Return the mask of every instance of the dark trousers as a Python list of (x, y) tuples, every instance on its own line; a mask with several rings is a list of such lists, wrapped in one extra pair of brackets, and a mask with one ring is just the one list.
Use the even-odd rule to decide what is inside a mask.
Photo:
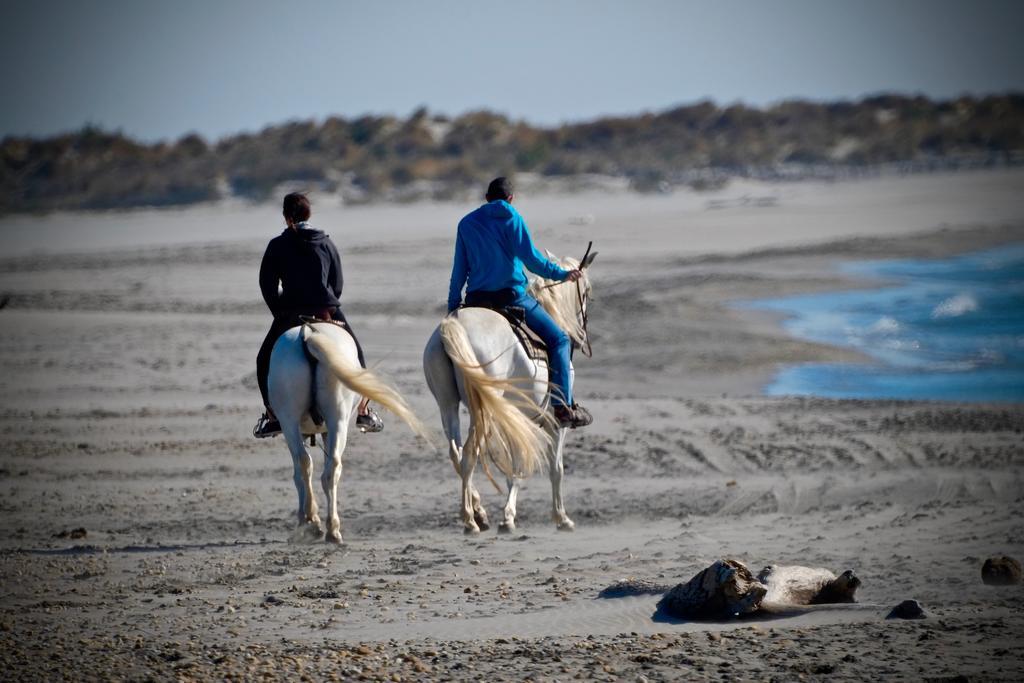
[[(268, 380), (270, 361), (272, 350), (278, 338), (287, 330), (302, 324), (301, 315), (314, 315), (311, 313), (307, 314), (300, 311), (286, 313), (276, 316), (261, 346), (257, 356), (257, 379), (264, 405), (268, 405)], [(340, 308), (334, 308), (331, 314), (332, 319), (343, 324), (355, 342), (359, 362), (362, 368), (367, 368), (361, 345), (353, 332)]]

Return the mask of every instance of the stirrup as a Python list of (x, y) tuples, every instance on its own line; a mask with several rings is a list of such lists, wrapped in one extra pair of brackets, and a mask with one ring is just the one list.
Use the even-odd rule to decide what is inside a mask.
[(266, 438), (275, 436), (281, 433), (281, 427), (279, 421), (275, 419), (271, 419), (267, 414), (263, 414), (258, 420), (253, 430), (253, 436), (257, 438)]
[(382, 418), (372, 409), (368, 407), (366, 414), (358, 414), (355, 423), (361, 432), (366, 433), (374, 433), (383, 431), (384, 425)]

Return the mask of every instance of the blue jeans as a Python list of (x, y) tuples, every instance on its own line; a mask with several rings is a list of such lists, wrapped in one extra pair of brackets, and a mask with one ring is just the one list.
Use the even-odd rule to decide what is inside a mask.
[(533, 298), (524, 293), (512, 305), (524, 307), (525, 313), (525, 321), (528, 327), (540, 336), (548, 347), (550, 381), (552, 385), (552, 403), (555, 407), (562, 405), (573, 405), (572, 396), (570, 370), (571, 366), (570, 356), (571, 342), (569, 337), (555, 322), (542, 306)]

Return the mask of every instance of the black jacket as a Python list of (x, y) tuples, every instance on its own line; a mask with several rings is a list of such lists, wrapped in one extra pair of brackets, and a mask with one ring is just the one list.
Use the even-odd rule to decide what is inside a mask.
[[(288, 312), (311, 313), (330, 307), (339, 307), (343, 284), (343, 278), (339, 254), (334, 244), (324, 232), (310, 228), (307, 223), (300, 223), (295, 230), (288, 228), (269, 242), (262, 260), (259, 276), (260, 288), (264, 299), (273, 314), (277, 316)], [(277, 288), (280, 281), (280, 294)]]

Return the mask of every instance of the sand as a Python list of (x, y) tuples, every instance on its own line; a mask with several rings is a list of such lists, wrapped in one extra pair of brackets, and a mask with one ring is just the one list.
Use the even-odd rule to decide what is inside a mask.
[[(1024, 678), (1024, 586), (983, 586), (980, 565), (991, 554), (1024, 557), (1024, 410), (1021, 405), (766, 398), (759, 391), (781, 362), (859, 359), (853, 352), (790, 339), (771, 315), (733, 306), (753, 298), (858, 286), (835, 269), (845, 259), (944, 255), (1024, 240), (1024, 172), (1002, 171), (815, 184), (734, 184), (713, 194), (526, 196), (519, 201), (542, 247), (578, 255), (595, 240), (594, 358), (577, 362), (579, 397), (598, 418), (593, 427), (571, 433), (566, 450), (566, 505), (578, 531), (559, 533), (549, 519), (550, 489), (543, 474), (529, 481), (520, 497), (518, 530), (464, 537), (458, 515), (458, 483), (445, 454), (431, 451), (392, 419), (383, 434), (351, 437), (340, 489), (344, 546), (297, 542), (292, 534), (296, 496), (282, 439), (256, 441), (248, 434), (259, 412), (253, 358), (269, 323), (255, 284), (259, 256), (278, 225), (275, 206), (217, 205), (187, 209), (1, 219), (0, 298), (10, 297), (0, 314), (0, 662), (12, 680), (270, 678), (414, 679), (863, 679), (880, 677), (1014, 679)], [(468, 206), (451, 204), (345, 208), (324, 204), (313, 218), (338, 241), (346, 269), (346, 311), (374, 362), (433, 428), (439, 421), (419, 367), (422, 348), (444, 305), (454, 223)], [(855, 570), (863, 581), (857, 605), (719, 623), (682, 623), (655, 616), (656, 595), (599, 600), (600, 589), (627, 577), (668, 584), (684, 581), (719, 557), (735, 557), (756, 568), (773, 562)], [(884, 620), (890, 607), (917, 598), (929, 613), (923, 621)], [(504, 498), (481, 488), (493, 518)]]

